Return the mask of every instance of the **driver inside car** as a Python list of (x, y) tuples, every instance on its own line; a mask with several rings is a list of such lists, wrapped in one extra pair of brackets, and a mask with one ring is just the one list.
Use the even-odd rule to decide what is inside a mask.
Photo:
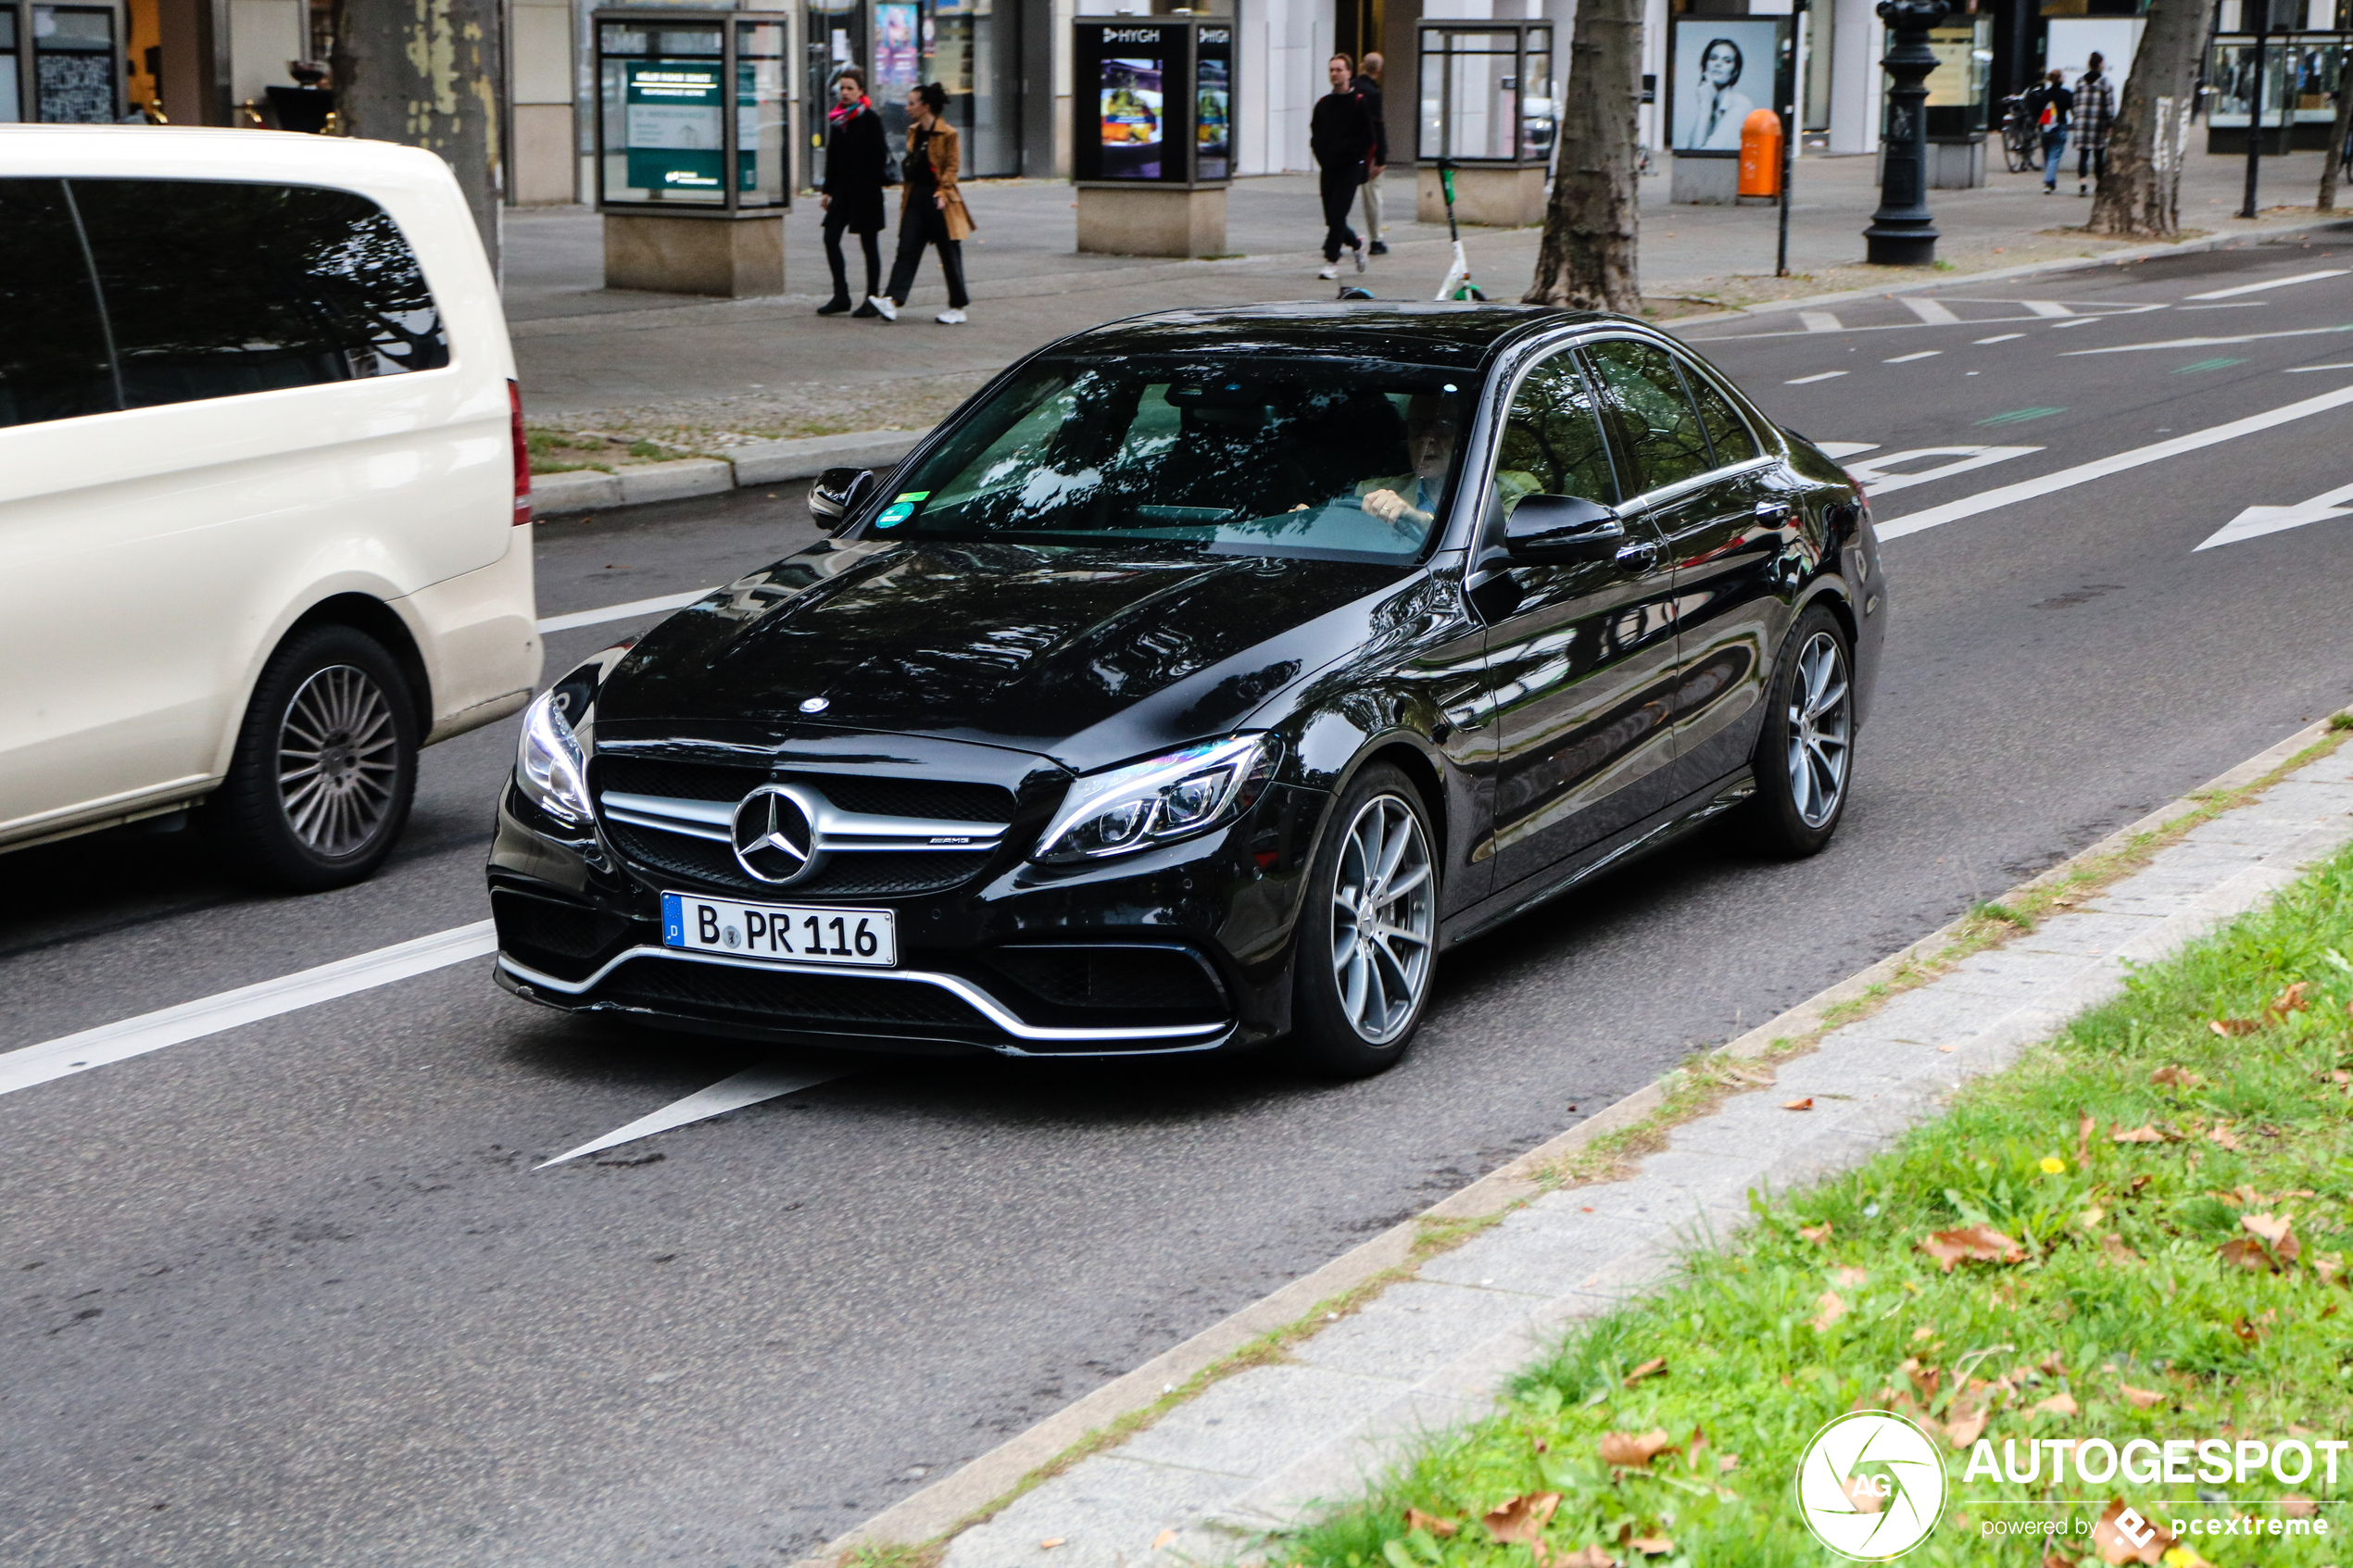
[[(1434, 521), (1453, 462), (1457, 433), (1452, 399), (1433, 393), (1415, 393), (1408, 400), (1406, 413), (1407, 453), (1414, 469), (1406, 474), (1365, 480), (1355, 487), (1362, 510), (1389, 523), (1396, 532), (1417, 546)], [(1499, 470), (1495, 477), (1495, 493), (1506, 514), (1520, 498), (1541, 487), (1532, 476), (1517, 470)]]

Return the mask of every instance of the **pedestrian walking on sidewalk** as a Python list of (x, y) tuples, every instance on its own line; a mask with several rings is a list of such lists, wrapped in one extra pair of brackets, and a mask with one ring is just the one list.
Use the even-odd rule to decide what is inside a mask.
[(2074, 139), (2079, 151), (2079, 196), (2091, 194), (2090, 181), (2105, 181), (2109, 133), (2116, 111), (2115, 87), (2104, 74), (2104, 56), (2096, 51), (2089, 56), (2087, 69), (2072, 90)]
[(2054, 194), (2068, 140), (2074, 102), (2072, 94), (2064, 85), (2064, 72), (2053, 68), (2045, 80), (2024, 95), (2021, 108), (2037, 131), (2044, 167), (2045, 194)]
[(1353, 63), (1349, 55), (1334, 54), (1327, 62), (1327, 74), (1332, 91), (1317, 101), (1312, 112), (1310, 129), (1311, 151), (1318, 165), (1320, 194), (1327, 228), (1323, 249), (1326, 264), (1318, 276), (1328, 281), (1338, 277), (1337, 264), (1342, 248), (1353, 252), (1356, 270), (1365, 270), (1364, 245), (1347, 221), (1376, 145), (1371, 122), (1361, 98), (1353, 91)]
[(1361, 197), (1367, 253), (1375, 257), (1389, 253), (1381, 235), (1383, 211), (1381, 181), (1389, 157), (1381, 84), (1384, 69), (1384, 57), (1378, 52), (1366, 52), (1350, 87), (1364, 103), (1374, 132), (1374, 144)]
[[(869, 299), (881, 290), (881, 268), (878, 237), (885, 221), (883, 194), (887, 161), (887, 138), (880, 118), (866, 96), (862, 73), (853, 68), (844, 68), (836, 81), (837, 104), (829, 110), (824, 178), (820, 198), (824, 212), (823, 239), (833, 283), (833, 295), (816, 313), (829, 317), (852, 310), (842, 238), (846, 232), (859, 236), (865, 264), (865, 287), (861, 297)], [(857, 308), (857, 316), (871, 317), (879, 314), (870, 303)]]
[(909, 89), (907, 107), (911, 122), (902, 169), (901, 220), (897, 252), (887, 289), (869, 300), (879, 315), (892, 321), (909, 295), (926, 245), (937, 246), (948, 289), (949, 308), (934, 319), (941, 324), (964, 324), (968, 299), (960, 245), (975, 228), (958, 186), (962, 152), (958, 131), (943, 118), (949, 96), (943, 87), (934, 82)]

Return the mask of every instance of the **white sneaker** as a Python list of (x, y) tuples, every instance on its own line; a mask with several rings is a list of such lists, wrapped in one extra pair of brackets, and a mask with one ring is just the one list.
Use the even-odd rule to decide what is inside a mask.
[(896, 321), (898, 318), (898, 308), (895, 303), (887, 296), (875, 295), (869, 297), (869, 302), (885, 320)]
[(937, 323), (952, 325), (966, 323), (967, 318), (963, 309), (951, 307), (934, 318)]
[(1319, 279), (1327, 281), (1338, 280), (1339, 274), (1337, 264), (1327, 264), (1317, 274)]

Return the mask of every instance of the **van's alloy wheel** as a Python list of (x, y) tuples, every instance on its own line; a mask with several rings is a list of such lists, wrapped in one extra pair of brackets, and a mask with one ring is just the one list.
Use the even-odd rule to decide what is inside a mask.
[(284, 712), (279, 740), (279, 784), (283, 808), (294, 835), (321, 857), (346, 857), (364, 847), (381, 829), (395, 806), (399, 774), (399, 744), (391, 707), (383, 691), (363, 670), (342, 663), (317, 671), (301, 685)]
[(1309, 868), (1307, 890), (1297, 923), (1290, 1055), (1301, 1064), (1324, 1076), (1357, 1079), (1385, 1071), (1404, 1057), (1428, 1001), (1435, 968), (1441, 868), (1431, 847), (1436, 839), (1418, 791), (1397, 767), (1378, 762), (1363, 770), (1333, 803)]

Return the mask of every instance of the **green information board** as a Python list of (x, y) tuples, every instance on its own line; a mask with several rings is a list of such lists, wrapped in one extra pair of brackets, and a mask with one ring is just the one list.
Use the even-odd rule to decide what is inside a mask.
[(626, 167), (629, 185), (645, 189), (722, 194), (724, 178), (723, 68), (717, 60), (656, 60), (624, 62)]

